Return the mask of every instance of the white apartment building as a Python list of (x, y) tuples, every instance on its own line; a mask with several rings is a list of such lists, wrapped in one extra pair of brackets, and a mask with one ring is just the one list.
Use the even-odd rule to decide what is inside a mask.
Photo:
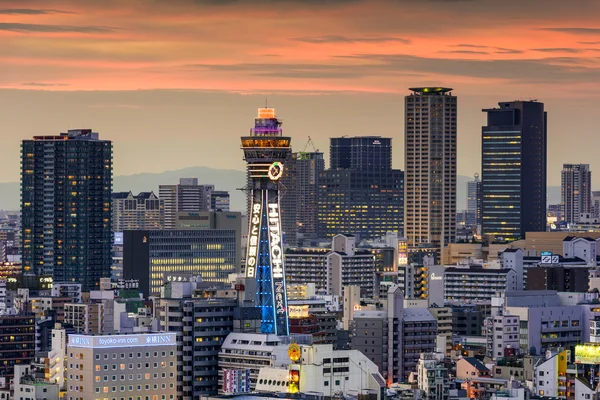
[(517, 274), (514, 269), (502, 268), (487, 268), (480, 266), (469, 266), (467, 267), (451, 267), (446, 269), (444, 276), (444, 299), (446, 303), (476, 303), (489, 302), (492, 297), (496, 296), (500, 293), (517, 290)]
[(447, 400), (450, 395), (450, 384), (448, 370), (444, 366), (442, 362), (444, 355), (443, 353), (421, 353), (417, 367), (417, 378), (418, 388), (423, 392), (425, 400)]
[(139, 400), (168, 400), (177, 398), (176, 380), (177, 378), (176, 333), (163, 332), (154, 334), (104, 335), (70, 335), (67, 350), (68, 375), (66, 400), (92, 400), (119, 399), (123, 398)]
[(315, 283), (316, 289), (325, 289), (328, 295), (341, 296), (343, 292), (343, 286), (359, 286), (365, 297), (373, 298), (375, 287), (375, 271), (376, 267), (375, 256), (368, 250), (355, 250), (355, 237), (343, 235), (337, 235), (332, 239), (332, 249), (313, 248), (287, 249), (285, 255), (286, 284), (293, 285)]
[(59, 400), (59, 386), (55, 384), (42, 380), (36, 377), (31, 365), (15, 365), (14, 370), (14, 391), (13, 400)]
[(516, 353), (520, 353), (520, 320), (518, 316), (512, 315), (496, 315), (485, 319), (485, 332), (487, 344), (487, 355), (494, 360), (505, 357), (505, 350), (513, 348)]

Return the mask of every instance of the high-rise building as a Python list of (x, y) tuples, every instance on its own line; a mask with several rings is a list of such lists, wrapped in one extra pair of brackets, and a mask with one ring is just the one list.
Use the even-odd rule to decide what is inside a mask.
[(248, 293), (256, 293), (254, 300), (262, 313), (261, 332), (266, 334), (287, 335), (289, 331), (289, 326), (282, 237), (280, 203), (280, 180), (284, 173), (285, 163), (291, 153), (291, 138), (284, 136), (281, 127), (282, 122), (277, 118), (273, 108), (263, 108), (258, 110), (258, 115), (249, 135), (241, 137), (241, 142), (250, 182), (248, 187), (251, 201), (249, 220), (248, 241), (245, 268), (247, 284), (256, 285), (256, 290), (246, 289)]
[(152, 192), (142, 192), (135, 196), (130, 192), (118, 192), (112, 194), (112, 228), (114, 232), (122, 232), (126, 230), (153, 229), (162, 229), (164, 225), (164, 201), (160, 199)]
[(176, 216), (177, 212), (192, 212), (209, 211), (211, 208), (211, 196), (214, 189), (214, 185), (198, 185), (198, 178), (181, 178), (179, 184), (171, 185), (159, 185), (159, 197), (164, 203), (164, 213), (165, 217), (164, 229), (175, 229), (176, 225)]
[(473, 180), (467, 182), (467, 213), (466, 224), (472, 226), (477, 225), (481, 225), (481, 211), (482, 199), (481, 194), (482, 186), (479, 174), (476, 173)]
[(547, 165), (546, 161), (547, 141), (546, 113), (544, 109), (544, 104), (536, 101), (499, 102), (499, 108), (483, 109), (487, 114), (487, 125), (482, 128), (482, 234), (493, 236), (495, 241), (506, 242), (524, 238), (526, 232), (542, 232), (546, 230), (546, 183)]
[(211, 196), (210, 211), (215, 211), (230, 212), (230, 195), (228, 191), (212, 191)]
[(391, 138), (368, 136), (369, 137), (331, 138), (332, 168), (319, 173), (317, 203), (318, 237), (329, 238), (341, 233), (358, 236), (360, 240), (380, 238), (390, 232), (403, 232), (403, 195), (404, 175), (401, 170), (392, 170), (391, 165), (392, 156), (391, 149)]
[(292, 153), (286, 163), (287, 167), (280, 183), (285, 187), (285, 191), (281, 197), (282, 228), (284, 236), (284, 241), (287, 246), (300, 246), (304, 239), (315, 239), (318, 235), (317, 207), (319, 174), (325, 169), (325, 162), (322, 151)]
[(111, 251), (112, 141), (100, 140), (98, 134), (87, 129), (69, 131), (56, 136), (37, 136), (22, 142), (21, 200), (22, 220), (22, 257), (23, 271), (40, 275), (50, 275), (58, 282), (74, 281), (81, 283), (84, 292), (96, 288), (101, 277), (110, 277)]
[(178, 374), (177, 385), (178, 399), (185, 400), (198, 399), (202, 395), (216, 394), (219, 388), (218, 383), (218, 354), (227, 335), (233, 331), (234, 310), (237, 306), (236, 298), (196, 298), (176, 291), (170, 291), (169, 296), (155, 300), (155, 313), (161, 330), (177, 333), (178, 350), (177, 351)]
[(24, 365), (28, 364), (33, 360), (35, 351), (35, 316), (32, 314), (21, 314), (19, 315), (4, 315), (0, 316), (0, 336), (8, 339), (0, 342), (0, 373), (2, 377), (6, 377), (8, 384), (8, 379), (12, 377), (14, 373), (14, 365)]
[(456, 223), (457, 126), (457, 97), (452, 95), (450, 88), (440, 88), (424, 87), (422, 88), (411, 88), (412, 93), (405, 98), (405, 188), (404, 192), (405, 212), (405, 235), (408, 239), (408, 245), (411, 251), (423, 244), (430, 244), (435, 247), (439, 255), (447, 245), (455, 241)]
[(591, 206), (592, 197), (591, 184), (591, 173), (589, 164), (563, 164), (561, 176), (561, 195), (562, 215), (566, 223), (574, 223), (579, 222), (580, 214), (589, 213), (592, 211)]
[(240, 245), (239, 232), (234, 229), (178, 229), (173, 230), (129, 231), (124, 232), (123, 256), (123, 278), (139, 280), (139, 290), (146, 296), (156, 296), (160, 294), (160, 289), (167, 281), (188, 281), (195, 276), (201, 276), (204, 282), (229, 282), (229, 274), (239, 272), (240, 255)]
[(593, 191), (592, 194), (592, 202), (591, 209), (592, 217), (596, 219), (600, 219), (600, 191)]

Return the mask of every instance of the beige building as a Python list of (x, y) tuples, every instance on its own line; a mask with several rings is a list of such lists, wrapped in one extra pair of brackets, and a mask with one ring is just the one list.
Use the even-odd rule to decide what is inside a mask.
[(65, 324), (72, 324), (76, 332), (82, 334), (93, 334), (104, 333), (104, 308), (102, 303), (90, 303), (78, 304), (72, 303), (70, 304), (65, 304), (64, 309), (65, 313), (64, 320)]
[(409, 249), (414, 249), (423, 244), (430, 244), (436, 247), (440, 256), (447, 245), (455, 241), (456, 229), (457, 119), (457, 97), (452, 95), (450, 88), (426, 88), (410, 88), (412, 93), (405, 97), (405, 180), (404, 223)]
[(103, 335), (94, 336), (88, 335), (70, 335), (67, 350), (68, 377), (67, 384), (67, 400), (94, 400), (126, 398), (130, 399), (169, 400), (177, 398), (177, 348), (176, 333), (163, 333), (153, 334)]

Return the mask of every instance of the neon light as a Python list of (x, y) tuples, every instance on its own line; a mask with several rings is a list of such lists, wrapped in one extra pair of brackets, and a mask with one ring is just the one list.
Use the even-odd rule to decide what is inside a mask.
[(282, 163), (275, 161), (269, 168), (268, 172), (268, 176), (272, 181), (276, 181), (280, 179), (283, 176), (284, 166)]
[(248, 252), (246, 266), (246, 276), (250, 278), (255, 277), (256, 273), (257, 250), (258, 248), (258, 238), (260, 230), (261, 204), (259, 203), (254, 203), (252, 209), (252, 214), (250, 222), (250, 232), (248, 242)]

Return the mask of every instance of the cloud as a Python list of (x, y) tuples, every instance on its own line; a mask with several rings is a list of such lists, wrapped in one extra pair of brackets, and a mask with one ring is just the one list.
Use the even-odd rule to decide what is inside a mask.
[(52, 9), (0, 9), (0, 15), (34, 15), (57, 14), (72, 14), (72, 12), (65, 11)]
[(440, 51), (437, 53), (441, 53), (460, 54), (467, 54), (482, 55), (486, 55), (490, 53), (485, 51), (467, 50), (451, 50), (449, 51)]
[(301, 42), (317, 44), (326, 43), (371, 43), (394, 42), (399, 42), (405, 44), (409, 44), (410, 40), (404, 38), (396, 37), (382, 37), (376, 36), (368, 37), (370, 36), (362, 37), (350, 37), (338, 35), (326, 35), (328, 36), (310, 37), (305, 37), (295, 38), (292, 40)]
[(533, 49), (530, 49), (533, 51), (549, 53), (557, 52), (576, 53), (580, 53), (584, 50), (583, 49), (573, 48), (537, 48)]
[(600, 43), (600, 41), (581, 41), (576, 43), (579, 43), (577, 44), (592, 45), (599, 45)]
[(54, 83), (34, 82), (26, 82), (21, 84), (21, 86), (38, 87), (62, 87), (69, 86), (68, 84), (60, 83)]
[[(452, 47), (464, 48), (471, 49), (481, 49), (481, 54), (489, 54), (490, 52), (496, 54), (519, 54), (524, 51), (507, 48), (482, 45), (468, 44), (462, 43), (460, 44), (452, 45)], [(477, 54), (477, 51), (469, 51), (465, 50), (463, 54)], [(447, 53), (459, 53), (462, 51), (455, 50), (453, 51), (447, 51)], [(488, 51), (482, 51), (486, 49)]]
[(600, 28), (586, 28), (570, 27), (566, 27), (564, 28), (540, 28), (540, 30), (555, 32), (569, 33), (572, 34), (580, 35), (593, 34), (597, 35), (600, 34)]
[(7, 31), (25, 33), (105, 33), (114, 31), (114, 28), (102, 26), (80, 26), (58, 25), (33, 24), (15, 23), (0, 23), (0, 31)]

